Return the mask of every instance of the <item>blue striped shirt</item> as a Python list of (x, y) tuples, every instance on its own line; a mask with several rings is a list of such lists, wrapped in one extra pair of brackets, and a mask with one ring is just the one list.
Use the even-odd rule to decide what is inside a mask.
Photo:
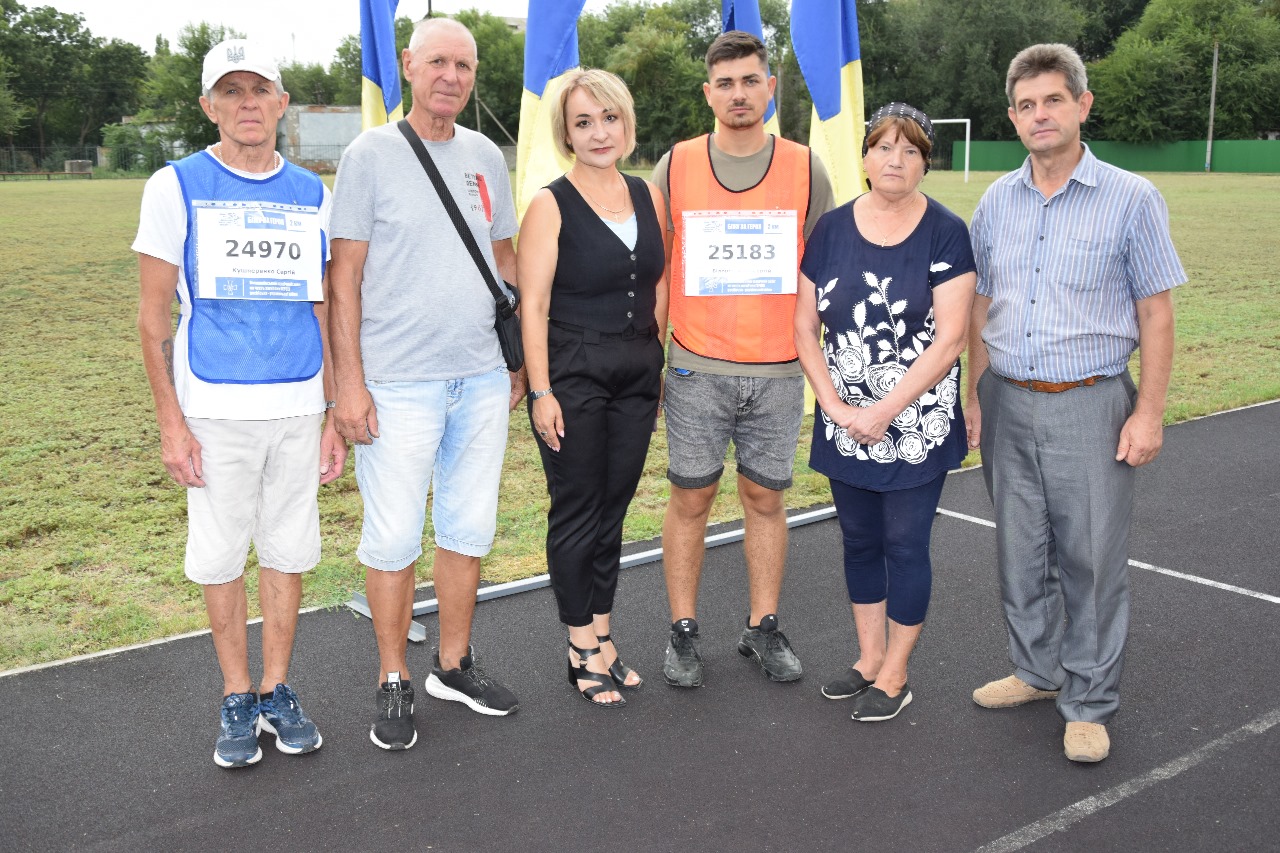
[(1070, 179), (1048, 199), (1034, 186), (1029, 156), (1021, 169), (1001, 177), (987, 189), (974, 215), (970, 229), (978, 275), (977, 292), (993, 299), (982, 336), (989, 353), (991, 368), (998, 374), (1016, 379), (1067, 382), (1123, 372), (1139, 338), (1135, 302), (1173, 288), (1187, 280), (1169, 234), (1167, 204), (1149, 180), (1104, 163), (1085, 150)]

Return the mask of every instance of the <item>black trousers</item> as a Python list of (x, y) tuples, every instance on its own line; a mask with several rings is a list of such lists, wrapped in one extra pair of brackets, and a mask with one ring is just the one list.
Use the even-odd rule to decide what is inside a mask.
[(570, 626), (591, 625), (593, 615), (611, 613), (619, 570), (624, 518), (642, 473), (655, 422), (664, 352), (653, 330), (611, 335), (551, 322), (548, 333), (549, 376), (562, 413), (565, 433), (558, 452), (552, 452), (538, 439), (550, 500), (546, 549), (548, 568), (562, 623)]

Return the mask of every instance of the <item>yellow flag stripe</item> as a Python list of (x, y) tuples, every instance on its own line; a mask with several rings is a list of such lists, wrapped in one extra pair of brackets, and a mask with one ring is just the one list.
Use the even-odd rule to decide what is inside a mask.
[(517, 214), (522, 218), (531, 200), (538, 190), (570, 169), (573, 161), (561, 156), (555, 145), (551, 117), (551, 106), (560, 95), (569, 75), (574, 69), (548, 81), (542, 99), (526, 89), (522, 94), (517, 153)]
[(841, 70), (841, 108), (839, 113), (825, 122), (820, 119), (815, 108), (811, 120), (810, 146), (826, 166), (832, 180), (836, 204), (843, 204), (865, 190), (865, 176), (863, 172), (861, 152), (865, 131), (863, 117), (861, 60), (846, 64)]
[(361, 101), (362, 131), (391, 122), (396, 122), (404, 117), (402, 105), (398, 105), (389, 116), (386, 112), (381, 87), (367, 78), (362, 78), (362, 94)]

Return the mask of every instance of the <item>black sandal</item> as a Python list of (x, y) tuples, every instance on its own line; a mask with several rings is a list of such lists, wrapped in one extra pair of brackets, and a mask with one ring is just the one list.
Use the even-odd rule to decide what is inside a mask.
[[(611, 674), (604, 674), (593, 672), (587, 669), (587, 662), (590, 657), (601, 653), (599, 646), (586, 649), (576, 647), (570, 638), (568, 642), (570, 650), (578, 655), (579, 664), (576, 668), (571, 660), (567, 660), (568, 679), (584, 699), (594, 706), (608, 708), (626, 705), (626, 699), (620, 696), (618, 701), (604, 702), (596, 702), (595, 697), (606, 692), (613, 692), (616, 688)], [(578, 681), (590, 682), (593, 686), (578, 688)]]
[[(620, 656), (616, 656), (614, 662), (609, 668), (609, 673), (619, 689), (632, 691), (640, 689), (645, 681), (637, 675), (640, 680), (634, 684), (629, 684), (625, 681), (634, 671), (621, 661)], [(599, 643), (612, 642), (611, 634), (596, 637)]]

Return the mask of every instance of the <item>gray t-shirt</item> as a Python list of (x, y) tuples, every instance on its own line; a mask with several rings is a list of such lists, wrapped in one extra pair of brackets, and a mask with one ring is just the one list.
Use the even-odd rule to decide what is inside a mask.
[[(759, 377), (787, 377), (803, 375), (799, 360), (776, 364), (742, 364), (706, 358), (686, 350), (671, 337), (668, 351), (668, 367), (686, 369), (712, 374)], [(717, 180), (730, 191), (741, 192), (750, 189), (764, 179), (772, 161), (774, 137), (770, 135), (765, 146), (758, 152), (745, 156), (734, 156), (722, 151), (714, 144), (709, 145), (712, 168)], [(834, 191), (828, 174), (821, 159), (811, 154), (809, 203), (802, 228), (804, 239), (808, 239), (821, 216), (834, 207)], [(664, 196), (668, 231), (674, 231), (669, 192), (669, 172), (670, 150), (660, 158), (653, 171), (652, 180)]]
[[(336, 178), (330, 232), (332, 237), (369, 243), (362, 279), (361, 355), (366, 379), (376, 381), (435, 381), (480, 375), (503, 363), (494, 327), (494, 300), (418, 159), (395, 124), (387, 124), (362, 133), (344, 152)], [(513, 237), (518, 229), (507, 166), (499, 149), (483, 135), (456, 125), (454, 137), (443, 143), (423, 140), (466, 220), (496, 279), (500, 281), (491, 243)]]

